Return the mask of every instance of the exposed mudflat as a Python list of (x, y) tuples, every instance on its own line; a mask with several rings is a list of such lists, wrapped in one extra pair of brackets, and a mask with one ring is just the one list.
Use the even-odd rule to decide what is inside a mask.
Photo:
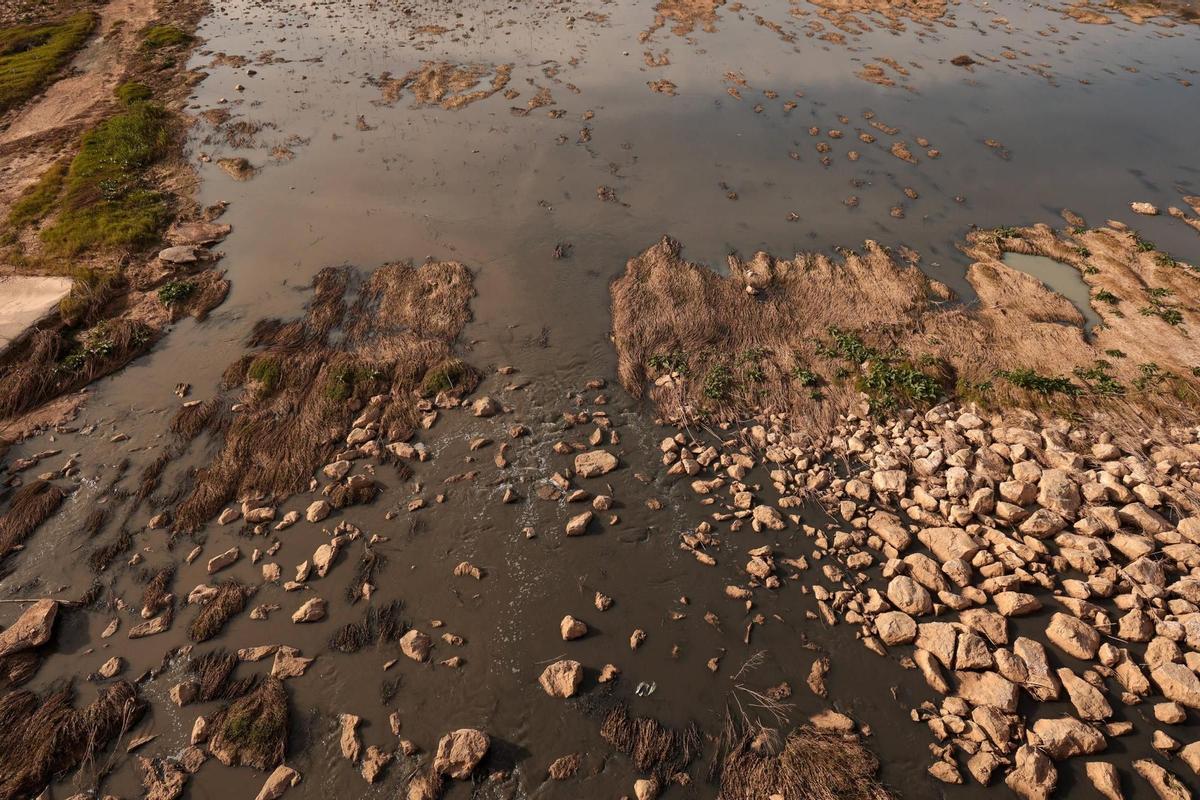
[[(265, 797), (570, 798), (1096, 797), (1113, 774), (1125, 797), (1186, 797), (1200, 790), (1200, 686), (1200, 566), (1199, 381), (1200, 25), (1188, 4), (905, 2), (426, 3), (224, 0), (200, 17), (171, 99), (191, 119), (174, 162), (153, 169), (185, 220), (132, 256), (103, 251), (85, 257), (130, 270), (104, 313), (152, 331), (89, 384), (62, 371), (71, 352), (43, 349), (8, 385), (0, 496), (0, 750), (0, 796), (193, 797)], [(0, 130), (3, 212), (86, 126), (114, 111), (109, 96), (153, 4), (119, 0), (99, 7), (101, 29), (65, 74)], [(46, 264), (7, 252), (0, 275), (50, 276)], [(1035, 598), (996, 622), (1005, 590)], [(177, 274), (193, 282), (179, 303), (162, 299)], [(1054, 696), (1037, 679), (1042, 646), (1053, 671)], [(63, 732), (59, 750), (34, 750), (51, 725)], [(1087, 731), (1037, 724), (1082, 715)], [(64, 342), (82, 335), (78, 321), (62, 320)], [(37, 224), (15, 238), (37, 250)]]

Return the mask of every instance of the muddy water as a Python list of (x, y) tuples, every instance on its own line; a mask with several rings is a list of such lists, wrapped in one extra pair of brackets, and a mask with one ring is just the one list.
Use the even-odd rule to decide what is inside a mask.
[(1086, 330), (1090, 330), (1102, 321), (1091, 304), (1091, 294), (1089, 288), (1076, 268), (1047, 257), (1015, 253), (1006, 253), (1003, 258), (1003, 263), (1036, 277), (1051, 289), (1067, 298), (1083, 317)]
[[(718, 14), (715, 31), (676, 35), (670, 22), (643, 45), (637, 38), (655, 19), (650, 4), (471, 4), (295, 3), (230, 1), (218, 5), (199, 32), (208, 42), (193, 64), (203, 68), (217, 51), (251, 59), (246, 67), (213, 66), (195, 93), (194, 110), (220, 108), (262, 126), (253, 146), (235, 150), (205, 123), (196, 126), (189, 149), (204, 178), (201, 202), (227, 201), (234, 234), (222, 246), (234, 288), (227, 303), (202, 324), (183, 321), (155, 351), (97, 388), (79, 423), (99, 425), (93, 434), (60, 436), (53, 446), (81, 454), (85, 480), (58, 516), (39, 531), (3, 583), (10, 596), (79, 591), (91, 581), (79, 525), (98, 503), (128, 509), (108, 488), (123, 457), (132, 462), (123, 489), (162, 448), (178, 382), (193, 384), (192, 399), (209, 398), (255, 320), (298, 314), (317, 269), (346, 262), (365, 269), (393, 260), (458, 259), (475, 270), (478, 296), (462, 350), (478, 366), (516, 365), (515, 376), (489, 378), (483, 387), (515, 409), (491, 422), (450, 414), (423, 438), (436, 454), (414, 477), (447, 503), (409, 514), (412, 484), (384, 476), (387, 493), (374, 505), (335, 516), (388, 539), (377, 599), (403, 599), (409, 621), (432, 636), (448, 630), (465, 638), (462, 649), (438, 643), (432, 666), (400, 662), (394, 645), (347, 655), (328, 652), (330, 634), (365, 611), (344, 601), (361, 541), (312, 589), (331, 601), (328, 621), (299, 627), (287, 619), (306, 596), (266, 586), (250, 602), (282, 605), (268, 622), (236, 618), (209, 648), (287, 643), (318, 659), (306, 676), (288, 681), (294, 721), (288, 760), (306, 779), (289, 797), (394, 796), (408, 774), (394, 763), (379, 786), (369, 788), (339, 754), (335, 718), (342, 712), (364, 716), (363, 743), (392, 747), (387, 714), (399, 711), (404, 735), (428, 751), (447, 730), (470, 724), (495, 736), (489, 767), (514, 771), (511, 781), (474, 787), (477, 796), (616, 797), (630, 792), (635, 770), (597, 736), (595, 669), (611, 661), (624, 673), (612, 694), (639, 713), (716, 732), (745, 691), (791, 683), (790, 723), (833, 705), (869, 726), (885, 780), (907, 797), (983, 795), (979, 787), (944, 787), (927, 777), (929, 733), (906, 710), (931, 697), (915, 673), (864, 651), (847, 627), (827, 629), (804, 615), (815, 606), (794, 584), (755, 609), (766, 620), (743, 641), (749, 617), (721, 591), (738, 578), (746, 549), (769, 543), (783, 556), (811, 555), (812, 545), (799, 533), (729, 535), (716, 568), (701, 566), (677, 548), (677, 535), (705, 517), (688, 490), (663, 480), (655, 457), (662, 430), (614, 384), (606, 285), (630, 257), (666, 233), (684, 242), (688, 256), (719, 265), (727, 253), (853, 247), (867, 237), (920, 252), (928, 272), (965, 292), (963, 259), (953, 244), (972, 225), (1062, 224), (1056, 212), (1066, 206), (1094, 221), (1121, 219), (1184, 260), (1200, 256), (1195, 233), (1172, 219), (1134, 217), (1128, 202), (1178, 203), (1178, 194), (1200, 194), (1193, 136), (1200, 120), (1195, 86), (1200, 57), (1195, 26), (1080, 25), (1042, 7), (953, 6), (952, 26), (907, 24), (900, 34), (879, 27), (840, 45), (804, 36), (814, 7), (774, 2)], [(585, 381), (604, 377), (623, 468), (583, 487), (615, 494), (620, 521), (579, 539), (564, 539), (561, 525), (577, 507), (535, 499), (536, 486), (567, 461), (550, 449), (558, 439), (582, 439), (591, 429), (564, 430), (561, 411), (597, 407)], [(499, 94), (456, 111), (414, 106), (408, 93), (389, 106), (374, 81), (438, 59), (513, 65), (514, 100)], [(70, 614), (34, 687), (94, 669), (115, 652), (129, 660), (128, 678), (159, 664), (165, 649), (183, 644), (193, 609), (183, 608), (171, 633), (135, 642), (99, 639), (109, 614)], [(236, 543), (246, 555), (278, 538), (285, 577), (327, 537), (316, 526), (304, 524), (259, 541), (213, 526), (202, 535), (205, 554), (174, 580), (178, 596), (206, 581), (204, 561)], [(176, 710), (166, 698), (183, 661), (144, 687), (153, 704), (147, 753), (177, 753), (205, 705)], [(535, 684), (543, 664), (565, 655), (589, 666), (586, 703), (552, 701)], [(210, 761), (188, 785), (192, 798), (250, 796), (263, 776)], [(501, 442), (514, 420), (530, 425), (534, 435), (515, 444), (503, 475), (467, 443), (482, 434)], [(151, 569), (182, 560), (190, 541), (169, 550), (162, 531), (140, 531), (135, 546)], [(910, 73), (889, 89), (854, 76), (878, 57), (894, 57)], [(135, 606), (141, 588), (124, 555), (103, 579)], [(803, 686), (811, 664), (823, 652), (833, 659), (826, 702)], [(549, 762), (573, 751), (585, 754), (579, 778), (543, 783)], [(215, 166), (216, 159), (237, 154), (263, 169), (250, 182), (235, 182)], [(169, 467), (159, 499), (213, 446), (204, 440)], [(894, 138), (869, 125), (864, 112), (898, 130), (920, 163), (905, 163), (887, 152)], [(557, 625), (566, 612), (586, 620), (594, 630), (583, 641), (562, 643)], [(123, 797), (138, 793), (133, 768), (122, 760), (104, 790)], [(1061, 765), (1062, 782), (1089, 797), (1080, 765)], [(966, 71), (947, 62), (962, 52), (997, 59)], [(550, 89), (554, 104), (514, 116), (540, 88)], [(255, 582), (259, 570), (246, 556), (225, 574)], [(450, 574), (465, 559), (487, 571), (480, 582)], [(445, 477), (479, 466), (479, 481), (439, 486)], [(712, 797), (715, 790), (701, 782), (667, 796)], [(666, 77), (677, 85), (677, 97), (652, 92), (646, 84)], [(506, 481), (526, 499), (512, 506), (498, 503)], [(591, 606), (597, 589), (616, 598), (603, 615)], [(643, 51), (669, 55), (669, 67), (647, 68)], [(743, 662), (761, 651), (763, 665), (733, 681)], [(791, 42), (755, 21), (755, 13), (782, 25)], [(636, 627), (649, 635), (636, 653), (625, 642)], [(466, 659), (458, 671), (435, 665), (454, 654)], [(657, 686), (648, 698), (632, 696), (639, 681)], [(434, 23), (454, 30), (438, 35), (412, 32)], [(933, 160), (914, 141), (919, 135), (941, 154)], [(596, 198), (600, 185), (613, 188), (617, 203)], [(454, 785), (447, 796), (469, 797), (471, 785)], [(276, 145), (293, 151), (290, 161), (271, 158)], [(147, 506), (132, 517), (138, 527), (155, 511)], [(114, 522), (95, 541), (115, 537)]]

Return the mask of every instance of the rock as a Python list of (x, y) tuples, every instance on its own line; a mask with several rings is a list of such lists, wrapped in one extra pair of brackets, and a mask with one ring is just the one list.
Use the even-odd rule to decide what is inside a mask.
[(660, 791), (660, 787), (657, 778), (652, 777), (647, 779), (640, 779), (634, 782), (634, 795), (636, 800), (656, 800)]
[(1186, 711), (1177, 703), (1170, 701), (1171, 702), (1156, 703), (1153, 708), (1153, 713), (1156, 720), (1165, 724), (1172, 725), (1182, 724), (1186, 721), (1187, 717)]
[(752, 523), (756, 530), (763, 528), (771, 530), (782, 530), (787, 526), (780, 514), (774, 507), (767, 505), (757, 505), (752, 511)]
[(271, 673), (273, 677), (284, 679), (303, 676), (306, 671), (315, 659), (302, 657), (297, 649), (289, 646), (280, 646), (276, 651)]
[(988, 705), (993, 706), (1007, 713), (1015, 713), (1018, 701), (1018, 687), (1010, 681), (993, 671), (975, 672), (958, 671), (954, 674), (958, 682), (957, 694), (973, 706)]
[(579, 662), (571, 660), (560, 660), (547, 666), (539, 678), (539, 682), (546, 693), (552, 697), (563, 699), (571, 697), (575, 695), (583, 678), (583, 668)]
[(944, 562), (960, 559), (969, 562), (982, 547), (982, 542), (961, 529), (952, 527), (937, 527), (924, 529), (918, 532), (917, 537), (934, 555), (940, 562)]
[(175, 800), (182, 795), (187, 779), (187, 773), (173, 762), (157, 758), (152, 759), (138, 756), (137, 762), (141, 775), (142, 784), (145, 789), (144, 800)]
[(932, 599), (928, 591), (909, 577), (904, 575), (900, 575), (893, 578), (887, 588), (887, 599), (900, 610), (912, 615), (918, 616), (931, 613), (933, 609)]
[(472, 412), (475, 417), (492, 417), (500, 411), (500, 406), (494, 399), (489, 396), (483, 396), (475, 401), (472, 405)]
[(1200, 710), (1200, 680), (1195, 673), (1184, 664), (1167, 662), (1155, 667), (1151, 670), (1151, 678), (1158, 686), (1166, 698), (1179, 704), (1195, 710)]
[(439, 742), (432, 768), (440, 774), (459, 780), (468, 780), (476, 767), (486, 754), (490, 746), (490, 736), (476, 729), (463, 728), (443, 736)]
[(1021, 800), (1049, 800), (1057, 784), (1057, 771), (1049, 758), (1038, 749), (1025, 745), (1018, 749), (1015, 758), (1015, 769), (1005, 778), (1005, 783)]
[(912, 643), (917, 636), (917, 624), (912, 617), (901, 611), (891, 611), (878, 615), (875, 620), (876, 629), (881, 640), (885, 645), (892, 646)]
[(373, 784), (393, 758), (393, 754), (385, 752), (376, 746), (372, 745), (367, 748), (361, 764), (361, 774), (368, 784)]
[(999, 612), (1006, 617), (1011, 617), (1027, 615), (1041, 609), (1042, 605), (1036, 597), (1030, 594), (1011, 591), (1005, 591), (994, 594), (993, 599)]
[(1103, 721), (1112, 715), (1113, 710), (1105, 698), (1103, 693), (1086, 681), (1079, 677), (1069, 668), (1059, 668), (1057, 674), (1067, 692), (1069, 698), (1076, 711), (1082, 719), (1092, 721)]
[(220, 514), (217, 519), (218, 524), (222, 525), (226, 525), (240, 518), (241, 516), (241, 512), (234, 508), (225, 508)]
[(327, 501), (323, 499), (312, 502), (307, 508), (305, 512), (305, 519), (311, 523), (317, 523), (327, 518), (331, 512), (333, 506)]
[(986, 786), (990, 784), (994, 772), (1007, 763), (992, 753), (980, 750), (968, 759), (967, 766), (972, 776), (979, 784)]
[(878, 470), (872, 476), (872, 485), (877, 494), (884, 495), (904, 495), (908, 475), (904, 470), (896, 469), (894, 470)]
[(951, 689), (941, 671), (938, 661), (928, 650), (918, 649), (914, 653), (913, 657), (928, 686), (943, 695), (949, 694)]
[(121, 672), (124, 666), (123, 659), (118, 656), (114, 656), (107, 661), (99, 668), (97, 672), (99, 676), (105, 679), (111, 679)]
[(1125, 800), (1120, 788), (1120, 777), (1116, 768), (1112, 763), (1103, 761), (1092, 761), (1086, 763), (1085, 768), (1087, 776), (1098, 793), (1109, 800)]
[(354, 714), (339, 714), (340, 732), (340, 746), (343, 757), (352, 762), (356, 762), (361, 752), (361, 743), (358, 737), (357, 728), (362, 719)]
[(1140, 215), (1155, 216), (1160, 213), (1158, 208), (1149, 202), (1131, 202), (1130, 207), (1133, 212)]
[(585, 511), (569, 519), (566, 525), (565, 532), (568, 537), (583, 535), (594, 517), (593, 511)]
[(827, 709), (810, 717), (810, 723), (819, 730), (836, 732), (846, 734), (851, 733), (857, 728), (852, 718), (846, 715), (831, 709)]
[(927, 771), (929, 775), (944, 783), (958, 785), (963, 783), (963, 778), (957, 767), (952, 763), (939, 760), (929, 767)]
[(1089, 660), (1095, 657), (1100, 644), (1100, 636), (1092, 626), (1074, 617), (1069, 616), (1057, 611), (1052, 617), (1046, 632), (1047, 638), (1067, 654), (1082, 660)]
[(564, 641), (569, 641), (581, 638), (588, 633), (588, 627), (586, 623), (570, 615), (566, 615), (562, 620), (560, 626), (560, 633)]
[(619, 463), (617, 457), (605, 450), (595, 450), (578, 454), (575, 458), (574, 463), (575, 471), (578, 476), (585, 478), (595, 477), (609, 473), (616, 469)]
[(1147, 781), (1162, 800), (1192, 800), (1192, 793), (1174, 775), (1153, 761), (1146, 759), (1141, 759), (1133, 762), (1134, 769), (1141, 777)]
[(158, 252), (158, 258), (165, 263), (176, 265), (189, 265), (197, 263), (200, 259), (202, 252), (199, 248), (189, 245), (179, 245), (166, 248)]
[(1049, 469), (1043, 471), (1038, 487), (1038, 494), (1037, 501), (1040, 506), (1068, 518), (1073, 518), (1080, 508), (1081, 502), (1079, 487), (1071, 478), (1070, 473), (1062, 469)]
[(1200, 741), (1196, 741), (1184, 747), (1179, 753), (1180, 758), (1196, 773), (1200, 776)]
[(287, 790), (300, 782), (301, 776), (297, 771), (281, 764), (267, 778), (255, 799), (256, 800), (278, 800)]
[(1014, 641), (1013, 652), (1024, 664), (1027, 674), (1027, 679), (1022, 685), (1033, 697), (1043, 702), (1058, 699), (1060, 692), (1060, 685), (1057, 678), (1050, 668), (1046, 651), (1041, 643), (1024, 637), (1020, 637)]
[(292, 616), (293, 623), (310, 623), (322, 620), (326, 614), (327, 603), (322, 597), (313, 597), (302, 605)]
[(59, 606), (58, 601), (43, 599), (37, 601), (25, 610), (12, 626), (0, 632), (0, 658), (42, 646), (48, 642), (52, 634)]
[(416, 629), (410, 629), (399, 641), (400, 648), (404, 655), (413, 660), (422, 663), (428, 660), (433, 640), (426, 634)]
[(246, 510), (245, 521), (250, 524), (257, 524), (269, 522), (274, 520), (276, 513), (275, 507), (266, 506)]
[(1107, 744), (1104, 733), (1071, 716), (1065, 716), (1060, 718), (1045, 718), (1037, 720), (1032, 727), (1032, 731), (1040, 742), (1040, 746), (1052, 758), (1057, 761), (1080, 755), (1090, 755), (1104, 750)]
[(211, 575), (235, 563), (240, 557), (240, 549), (234, 546), (209, 560), (207, 566), (207, 573)]

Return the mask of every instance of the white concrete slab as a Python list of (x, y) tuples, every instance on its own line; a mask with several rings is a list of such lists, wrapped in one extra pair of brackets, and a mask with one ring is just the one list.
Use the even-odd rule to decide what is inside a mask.
[(17, 338), (32, 325), (44, 318), (55, 309), (60, 300), (68, 294), (73, 282), (70, 278), (33, 276), (0, 276), (0, 352), (6, 349), (13, 340)]

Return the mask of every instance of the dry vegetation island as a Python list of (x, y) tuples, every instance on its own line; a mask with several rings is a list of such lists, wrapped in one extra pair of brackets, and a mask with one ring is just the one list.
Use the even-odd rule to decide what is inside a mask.
[(1000, 797), (1188, 800), (1200, 792), (1200, 192), (1194, 168), (1200, 17), (1192, 0), (1002, 3), (967, 0), (659, 0), (457, 4), (264, 0), (0, 0), (0, 800), (361, 797), (797, 800)]

